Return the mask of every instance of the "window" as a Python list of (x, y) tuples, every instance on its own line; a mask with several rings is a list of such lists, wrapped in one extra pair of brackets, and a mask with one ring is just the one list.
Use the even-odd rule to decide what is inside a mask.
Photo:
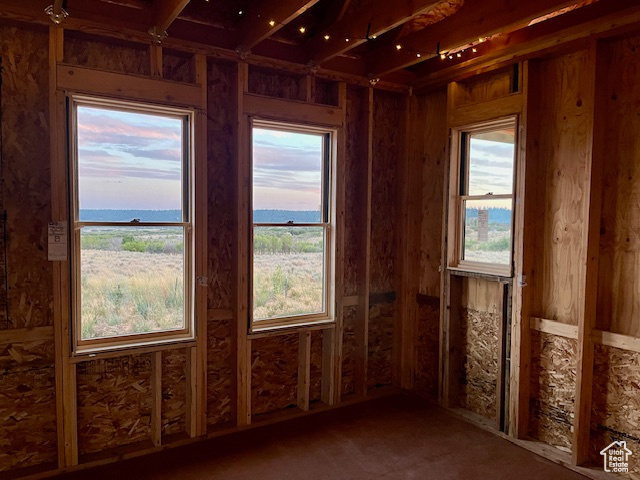
[(512, 227), (513, 221), (515, 141), (516, 123), (515, 116), (505, 119), (467, 127), (453, 131), (458, 147), (455, 160), (459, 168), (452, 168), (452, 191), (456, 193), (451, 200), (450, 221), (453, 225), (454, 241), (450, 241), (450, 267), (474, 271), (507, 275), (511, 275), (512, 253)]
[(77, 96), (71, 98), (72, 246), (73, 334), (76, 353), (134, 345), (193, 339), (192, 223), (191, 218), (191, 137), (192, 111), (181, 110)]
[(330, 131), (254, 120), (252, 132), (252, 213), (253, 217), (252, 240), (252, 330), (303, 324), (333, 320), (333, 293), (330, 288), (333, 266), (331, 261), (333, 240), (332, 235), (331, 167), (332, 135)]

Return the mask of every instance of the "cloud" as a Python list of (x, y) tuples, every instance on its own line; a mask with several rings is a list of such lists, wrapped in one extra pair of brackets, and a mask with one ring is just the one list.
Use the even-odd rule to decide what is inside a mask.
[(180, 180), (181, 176), (180, 169), (164, 169), (152, 168), (127, 164), (105, 164), (104, 162), (88, 161), (82, 161), (79, 166), (79, 172), (80, 178), (85, 177), (93, 177), (117, 179), (122, 178), (140, 178), (170, 180)]

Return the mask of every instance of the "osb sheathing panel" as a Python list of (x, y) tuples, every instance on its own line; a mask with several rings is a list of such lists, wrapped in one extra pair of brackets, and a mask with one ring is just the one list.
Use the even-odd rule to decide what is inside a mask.
[(186, 367), (186, 354), (185, 350), (170, 350), (162, 353), (162, 435), (169, 435), (184, 432), (186, 428), (186, 388), (187, 384)]
[(344, 396), (355, 392), (354, 376), (355, 370), (355, 353), (356, 344), (354, 331), (357, 312), (357, 306), (344, 307), (343, 328), (342, 363), (342, 387), (341, 392)]
[(228, 422), (232, 420), (232, 394), (233, 364), (231, 357), (232, 347), (232, 341), (230, 333), (232, 320), (210, 320), (208, 324), (207, 337), (207, 421), (210, 425)]
[(310, 388), (309, 397), (310, 401), (317, 401), (321, 399), (322, 371), (322, 358), (323, 332), (319, 331), (314, 331), (311, 335), (311, 353), (310, 376)]
[(50, 203), (51, 197), (50, 183), (48, 105), (48, 35), (44, 32), (2, 26), (0, 30), (0, 55), (2, 59), (2, 179), (4, 205), (7, 215), (6, 233), (7, 241), (8, 321), (1, 327), (8, 328), (17, 328), (52, 325), (52, 266), (47, 260), (46, 229), (51, 217)]
[(434, 397), (437, 397), (438, 387), (439, 343), (439, 299), (434, 297), (429, 297), (429, 301), (419, 305), (418, 310), (418, 332), (417, 355), (416, 389), (423, 391)]
[(640, 90), (637, 86), (640, 82), (640, 36), (610, 43), (604, 54), (606, 63), (606, 87), (597, 93), (603, 96), (605, 111), (601, 125), (604, 130), (606, 162), (604, 171), (601, 225), (598, 294), (598, 328), (627, 335), (640, 336), (640, 253), (640, 137), (638, 133), (640, 129)]
[(297, 404), (298, 354), (298, 334), (293, 334), (284, 335), (259, 339), (252, 341), (251, 370), (252, 403), (251, 408), (253, 415), (280, 410)]
[(345, 125), (346, 149), (344, 157), (345, 165), (345, 183), (347, 187), (345, 193), (345, 215), (347, 219), (344, 230), (345, 247), (344, 264), (344, 295), (355, 295), (358, 291), (358, 283), (363, 282), (362, 273), (358, 272), (358, 257), (364, 253), (363, 245), (365, 232), (364, 227), (366, 220), (366, 201), (367, 157), (367, 108), (367, 89), (349, 86), (347, 90), (346, 118)]
[(250, 93), (285, 99), (302, 101), (306, 99), (306, 89), (301, 87), (301, 77), (282, 72), (253, 66), (249, 66), (248, 89)]
[(460, 399), (460, 403), (462, 407), (490, 419), (496, 419), (498, 365), (499, 337), (499, 325), (500, 317), (494, 313), (466, 308), (462, 308), (461, 333), (462, 344), (461, 349), (463, 358), (460, 372), (462, 385)]
[(234, 233), (234, 206), (235, 190), (233, 181), (236, 164), (235, 130), (237, 122), (237, 108), (233, 106), (237, 91), (236, 81), (237, 77), (235, 64), (209, 61), (207, 94), (208, 100), (207, 126), (208, 156), (207, 174), (208, 178), (208, 276), (209, 280), (208, 297), (208, 308), (231, 309), (234, 259), (233, 243)]
[(629, 469), (635, 479), (640, 478), (640, 354), (602, 345), (595, 345), (594, 369), (591, 426), (591, 459), (598, 464), (602, 464), (602, 457), (598, 453), (613, 441), (627, 441), (627, 446), (633, 453), (629, 458)]
[(574, 403), (576, 384), (577, 340), (531, 330), (531, 371), (530, 394), (530, 435), (534, 438), (565, 451), (570, 451), (572, 443), (574, 415)]
[(396, 302), (371, 305), (369, 311), (368, 365), (367, 376), (367, 384), (369, 389), (376, 388), (392, 383), (392, 363), (393, 333), (396, 310)]
[(150, 385), (151, 371), (151, 357), (147, 354), (84, 362), (77, 365), (78, 441), (80, 454), (92, 453), (123, 445), (134, 443), (150, 439), (151, 393)]
[(397, 165), (404, 134), (402, 130), (404, 105), (402, 96), (386, 92), (374, 91), (374, 100), (373, 111), (375, 127), (373, 131), (372, 200), (373, 211), (371, 224), (370, 293), (385, 293), (394, 291), (397, 220)]
[(446, 117), (447, 97), (446, 90), (440, 90), (426, 96), (412, 98), (412, 120), (411, 125), (419, 125), (421, 130), (415, 134), (422, 142), (420, 146), (421, 150), (423, 170), (422, 174), (420, 264), (420, 278), (419, 293), (436, 297), (440, 296), (440, 274), (439, 269), (441, 262), (442, 224), (444, 173), (448, 135), (446, 123), (442, 119)]
[(530, 83), (545, 86), (552, 84), (553, 88), (540, 88), (540, 99), (535, 95), (529, 100), (539, 111), (531, 125), (533, 142), (526, 158), (533, 158), (534, 168), (540, 169), (535, 177), (539, 180), (533, 193), (538, 212), (535, 222), (536, 235), (532, 238), (534, 245), (534, 276), (529, 283), (532, 293), (531, 315), (576, 325), (579, 317), (583, 269), (581, 265), (586, 254), (583, 240), (585, 195), (589, 191), (586, 187), (586, 168), (591, 145), (593, 99), (587, 93), (592, 87), (589, 83), (589, 59), (586, 50), (542, 61), (534, 69)]
[(138, 44), (104, 40), (99, 38), (71, 32), (65, 32), (64, 51), (63, 61), (69, 64), (126, 74), (145, 75), (150, 75), (150, 59), (149, 46)]
[(172, 51), (164, 49), (163, 52), (163, 79), (167, 80), (190, 83), (195, 83), (195, 66), (194, 57), (192, 54)]
[(315, 96), (314, 101), (316, 103), (334, 106), (337, 106), (339, 102), (339, 94), (338, 83), (333, 81), (321, 79), (316, 77), (315, 80)]
[(0, 471), (30, 466), (55, 461), (57, 457), (56, 424), (54, 350), (52, 341), (36, 341), (23, 343), (4, 344), (0, 345)]

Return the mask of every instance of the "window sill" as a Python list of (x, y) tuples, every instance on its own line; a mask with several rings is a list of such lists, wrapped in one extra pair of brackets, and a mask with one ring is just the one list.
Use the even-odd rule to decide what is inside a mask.
[(474, 265), (473, 266), (463, 265), (464, 266), (448, 267), (447, 270), (452, 275), (457, 276), (474, 277), (483, 278), (494, 281), (504, 283), (512, 283), (512, 277), (510, 269), (502, 270), (500, 269), (484, 268)]
[(196, 346), (196, 340), (191, 338), (183, 340), (175, 339), (155, 340), (153, 342), (125, 345), (115, 345), (108, 347), (101, 346), (97, 347), (91, 347), (72, 353), (71, 359), (71, 363), (80, 363), (99, 359), (114, 358), (131, 355), (161, 351), (190, 348)]
[(335, 319), (328, 319), (326, 320), (319, 320), (300, 323), (278, 325), (280, 326), (269, 325), (262, 327), (252, 327), (251, 331), (247, 336), (248, 339), (255, 339), (274, 336), (284, 335), (292, 333), (297, 333), (311, 331), (333, 329), (335, 326)]

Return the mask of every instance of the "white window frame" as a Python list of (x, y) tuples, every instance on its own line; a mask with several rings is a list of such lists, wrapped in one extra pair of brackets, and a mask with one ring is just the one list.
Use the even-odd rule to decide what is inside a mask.
[[(194, 226), (195, 188), (194, 121), (196, 114), (194, 109), (156, 105), (138, 101), (120, 100), (88, 95), (73, 94), (68, 96), (69, 124), (69, 155), (71, 242), (71, 281), (72, 349), (74, 354), (90, 354), (127, 348), (149, 346), (191, 341), (195, 339), (195, 251)], [(80, 221), (80, 214), (78, 190), (78, 171), (77, 106), (85, 106), (136, 113), (167, 116), (182, 118), (183, 123), (182, 210), (182, 222), (110, 222)], [(139, 227), (182, 227), (184, 231), (184, 305), (185, 327), (180, 329), (82, 340), (81, 335), (81, 259), (80, 251), (81, 229), (86, 226)]]
[[(449, 215), (448, 262), (449, 269), (511, 277), (513, 273), (513, 246), (514, 238), (516, 186), (518, 147), (518, 115), (504, 117), (484, 122), (480, 122), (451, 129), (451, 161), (449, 192)], [(482, 200), (498, 200), (510, 198), (512, 215), (510, 230), (510, 260), (508, 265), (467, 260), (463, 259), (464, 252), (465, 208), (467, 201)], [(502, 194), (468, 195), (470, 138), (472, 134), (491, 132), (506, 127), (514, 127), (514, 148), (512, 194)], [(463, 149), (462, 142), (466, 142)], [(465, 174), (463, 182), (463, 171)]]
[[(249, 136), (250, 141), (249, 192), (250, 217), (249, 242), (250, 249), (249, 276), (249, 329), (251, 333), (288, 328), (301, 327), (310, 325), (335, 323), (335, 258), (336, 230), (335, 226), (336, 210), (335, 166), (336, 152), (337, 130), (331, 128), (292, 122), (275, 121), (252, 117), (250, 121)], [(325, 137), (323, 155), (323, 172), (321, 197), (323, 201), (323, 209), (320, 223), (255, 223), (253, 219), (253, 128), (267, 129), (297, 133), (321, 135)], [(324, 285), (323, 289), (324, 297), (324, 311), (319, 313), (283, 316), (266, 319), (253, 320), (253, 299), (254, 231), (255, 227), (320, 227), (324, 229)]]

